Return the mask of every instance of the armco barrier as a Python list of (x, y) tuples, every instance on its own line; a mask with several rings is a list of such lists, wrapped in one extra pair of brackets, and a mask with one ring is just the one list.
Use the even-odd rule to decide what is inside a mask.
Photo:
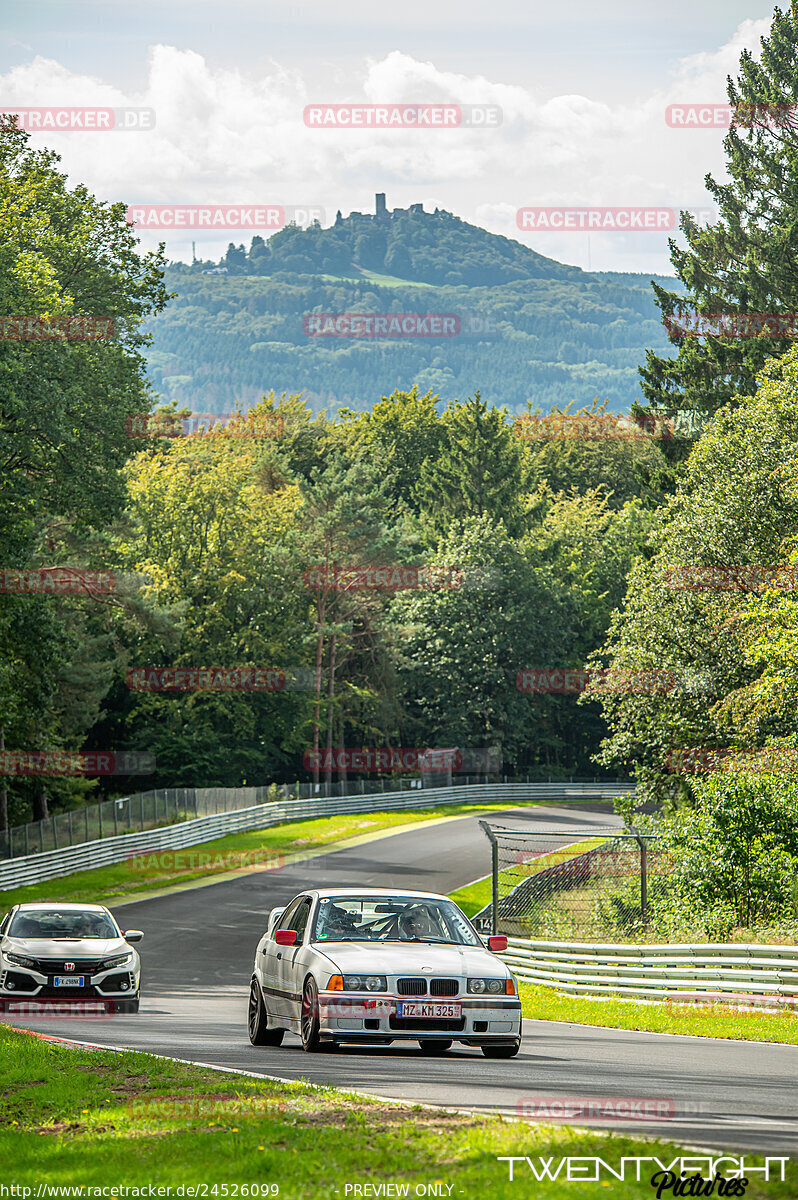
[(798, 1007), (798, 946), (747, 944), (596, 944), (531, 940), (509, 937), (507, 951), (500, 956), (521, 980), (578, 995), (599, 995), (616, 994), (632, 998), (689, 1001), (713, 998), (753, 1003), (768, 997), (771, 1003)]
[(544, 799), (558, 802), (610, 800), (633, 789), (629, 783), (605, 784), (572, 783), (550, 784), (504, 783), (462, 786), (340, 797), (314, 797), (307, 800), (284, 800), (186, 821), (164, 828), (106, 838), (39, 854), (0, 861), (0, 890), (41, 882), (92, 868), (121, 862), (132, 856), (168, 849), (181, 849), (238, 831), (266, 827), (299, 819), (368, 811), (410, 809), (462, 803), (490, 804), (498, 802), (510, 805)]

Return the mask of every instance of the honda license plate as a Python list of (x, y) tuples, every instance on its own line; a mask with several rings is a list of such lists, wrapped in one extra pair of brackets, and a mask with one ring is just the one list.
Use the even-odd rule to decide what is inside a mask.
[(84, 976), (54, 976), (54, 987), (84, 987)]
[(457, 1003), (432, 1003), (397, 1001), (397, 1017), (429, 1019), (459, 1019), (461, 1015), (461, 1005)]

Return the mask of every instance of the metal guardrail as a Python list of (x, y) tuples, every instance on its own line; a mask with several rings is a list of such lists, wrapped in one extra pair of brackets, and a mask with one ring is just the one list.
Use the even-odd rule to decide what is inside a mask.
[(503, 783), (406, 790), (390, 793), (285, 800), (189, 820), (164, 828), (106, 838), (43, 853), (0, 861), (0, 890), (41, 882), (95, 867), (111, 865), (139, 855), (167, 849), (180, 849), (205, 842), (232, 832), (267, 827), (293, 820), (356, 812), (420, 808), (451, 804), (506, 802), (510, 804), (543, 799), (562, 802), (609, 800), (632, 789), (632, 784), (564, 784)]
[[(16, 826), (0, 832), (0, 859), (25, 857), (105, 838), (167, 826), (185, 820), (222, 813), (271, 802), (275, 786), (285, 798), (302, 799), (374, 795), (448, 786), (480, 786), (489, 782), (533, 782), (529, 777), (512, 779), (468, 774), (452, 779), (451, 773), (428, 772), (420, 777), (381, 778), (374, 780), (359, 778), (320, 783), (300, 782), (233, 788), (167, 788), (142, 792), (56, 813), (46, 818)], [(594, 780), (558, 780), (558, 784), (600, 783)]]
[(617, 995), (649, 999), (691, 999), (713, 997), (741, 1000), (770, 997), (775, 1001), (798, 1006), (798, 946), (705, 943), (691, 944), (596, 944), (531, 940), (509, 937), (507, 951), (500, 956), (521, 980), (578, 995)]

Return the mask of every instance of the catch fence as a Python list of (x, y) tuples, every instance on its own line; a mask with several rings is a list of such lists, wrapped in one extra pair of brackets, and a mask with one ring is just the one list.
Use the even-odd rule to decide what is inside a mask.
[[(55, 814), (42, 820), (29, 822), (0, 833), (0, 860), (30, 856), (126, 834), (165, 827), (202, 817), (232, 812), (274, 801), (303, 800), (403, 793), (452, 785), (451, 777), (430, 772), (423, 778), (403, 777), (313, 784), (308, 782), (233, 788), (173, 788), (152, 790)], [(605, 786), (610, 797), (633, 790), (634, 784), (624, 782), (606, 781)], [(489, 782), (484, 775), (458, 777), (457, 786), (485, 786)], [(554, 789), (591, 784), (601, 788), (601, 781), (569, 780), (554, 783)], [(505, 775), (504, 782), (533, 784), (529, 777), (511, 780)], [(544, 791), (548, 787), (544, 781), (535, 781)]]
[(651, 898), (661, 886), (668, 869), (668, 858), (657, 837), (619, 826), (588, 825), (546, 830), (520, 829), (479, 821), (491, 844), (491, 900), (474, 918), (479, 929), (521, 938), (585, 941), (611, 940), (637, 936), (646, 929)]

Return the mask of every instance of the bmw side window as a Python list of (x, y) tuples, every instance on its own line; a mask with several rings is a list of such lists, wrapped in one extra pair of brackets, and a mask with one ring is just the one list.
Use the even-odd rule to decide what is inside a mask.
[(311, 902), (310, 898), (306, 898), (301, 903), (287, 928), (294, 929), (297, 934), (297, 942), (301, 944), (306, 929), (311, 907)]
[(295, 928), (292, 921), (297, 909), (302, 902), (303, 897), (299, 897), (288, 906), (276, 924), (275, 931), (278, 929), (282, 930)]

